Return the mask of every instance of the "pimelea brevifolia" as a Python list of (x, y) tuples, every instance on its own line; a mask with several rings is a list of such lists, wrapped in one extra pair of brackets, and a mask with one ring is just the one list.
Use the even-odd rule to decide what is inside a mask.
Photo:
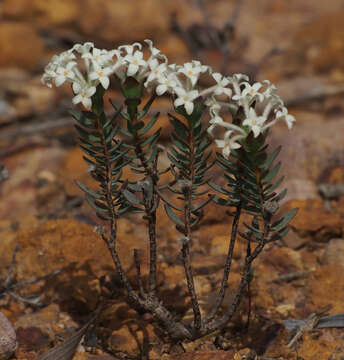
[[(238, 307), (250, 278), (252, 263), (267, 243), (281, 239), (288, 232), (288, 224), (295, 214), (296, 209), (276, 218), (279, 201), (286, 195), (286, 189), (280, 193), (275, 192), (284, 178), (275, 179), (281, 163), (273, 164), (281, 148), (268, 155), (266, 140), (269, 128), (277, 122), (284, 121), (290, 130), (295, 119), (289, 114), (274, 86), (267, 81), (250, 84), (247, 76), (242, 74), (225, 77), (197, 61), (191, 61), (182, 65), (168, 64), (168, 60), (153, 44), (150, 40), (146, 40), (150, 54), (145, 59), (140, 42), (122, 46), (110, 51), (97, 49), (92, 43), (78, 44), (71, 49), (53, 58), (46, 68), (41, 81), (49, 86), (70, 83), (74, 92), (73, 103), (83, 105), (87, 111), (72, 112), (80, 139), (80, 145), (85, 154), (84, 160), (90, 165), (90, 174), (99, 184), (99, 189), (93, 190), (79, 183), (88, 201), (99, 217), (109, 224), (108, 230), (100, 233), (110, 252), (126, 293), (128, 304), (140, 312), (148, 312), (172, 342), (196, 339), (226, 326)], [(205, 207), (212, 201), (224, 206), (233, 217), (232, 228), (222, 280), (215, 305), (209, 313), (202, 317), (195, 288), (190, 252), (193, 230), (200, 223)], [(156, 271), (157, 262), (156, 213), (161, 200), (167, 214), (181, 234), (180, 243), (188, 290), (194, 315), (192, 325), (177, 320), (158, 298)], [(137, 252), (133, 253), (137, 269), (139, 290), (135, 290), (122, 266), (117, 247), (117, 221), (128, 212), (142, 212), (147, 223), (150, 250), (148, 284), (143, 284)], [(160, 129), (152, 134), (148, 132), (158, 120), (158, 114), (148, 121), (144, 120), (155, 98), (164, 95), (172, 99), (175, 115), (168, 114), (173, 128), (168, 155), (172, 165), (166, 170), (160, 170), (158, 166), (159, 154), (164, 150), (158, 145)], [(247, 241), (247, 246), (241, 281), (229, 310), (219, 313), (225, 294), (236, 240), (238, 235)], [(105, 90), (109, 87), (110, 79), (119, 81), (125, 101), (125, 110), (113, 104), (116, 110), (115, 116), (109, 120), (105, 114), (103, 100)], [(213, 137), (222, 128), (223, 138), (215, 139), (216, 146), (222, 150), (216, 154), (216, 164), (222, 168), (226, 186), (211, 182), (207, 176), (210, 168), (214, 165), (209, 148)], [(122, 178), (122, 169), (127, 166), (142, 177), (139, 181), (130, 181)], [(160, 175), (169, 170), (174, 176), (173, 182), (163, 186), (159, 184)], [(240, 217), (243, 213), (251, 215), (251, 223), (244, 223), (245, 231), (238, 231)], [(171, 191), (183, 203), (182, 207), (165, 195), (165, 191)], [(209, 77), (213, 84), (207, 88), (201, 88), (200, 77)], [(145, 106), (139, 108), (144, 91), (152, 96)], [(126, 123), (125, 129), (118, 126), (117, 116), (122, 116)], [(223, 115), (226, 111), (231, 115), (232, 121), (224, 120)], [(218, 195), (209, 194), (214, 189)]]

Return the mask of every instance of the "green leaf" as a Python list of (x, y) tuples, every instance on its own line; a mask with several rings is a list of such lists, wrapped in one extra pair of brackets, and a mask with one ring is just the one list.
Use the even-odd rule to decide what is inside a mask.
[(166, 203), (164, 204), (165, 210), (170, 219), (175, 223), (180, 226), (184, 227), (184, 224), (179, 218), (167, 204)]
[(183, 139), (188, 140), (189, 134), (189, 130), (186, 125), (177, 118), (170, 114), (168, 114), (169, 119), (177, 135), (181, 137)]
[(212, 182), (208, 182), (209, 186), (218, 192), (222, 193), (223, 194), (228, 195), (231, 193), (227, 190), (226, 190), (222, 187)]
[(174, 145), (181, 151), (185, 153), (188, 153), (190, 150), (188, 145), (183, 141), (179, 139), (172, 133), (171, 135), (171, 139)]
[(265, 170), (268, 170), (280, 152), (282, 147), (280, 145), (267, 159), (262, 167), (264, 171)]
[(251, 231), (256, 234), (263, 234), (264, 232), (265, 231), (261, 230), (258, 228), (252, 225), (248, 225), (247, 223), (244, 223), (245, 227)]
[[(178, 211), (182, 211), (182, 209), (178, 207), (171, 202), (158, 190), (157, 191), (157, 192), (162, 200), (170, 207)], [(178, 194), (183, 194), (180, 192), (175, 192)], [(171, 188), (173, 189), (172, 192), (174, 192), (173, 190), (175, 189)]]
[(111, 145), (111, 143), (113, 139), (117, 133), (119, 128), (117, 127), (119, 126), (115, 126), (112, 130), (106, 137), (106, 143), (110, 145)]
[(141, 144), (142, 147), (144, 147), (149, 144), (158, 139), (160, 135), (161, 129), (160, 127), (154, 134), (149, 137), (144, 141)]
[(155, 124), (160, 114), (161, 113), (158, 113), (153, 116), (153, 117), (144, 128), (140, 130), (139, 135), (140, 136), (144, 136)]
[(290, 229), (289, 226), (286, 226), (286, 227), (275, 233), (270, 237), (266, 239), (266, 242), (273, 242), (281, 239), (288, 233)]
[(214, 196), (213, 201), (217, 204), (223, 206), (228, 206), (229, 204), (230, 203), (226, 200), (217, 196)]
[(285, 227), (295, 216), (298, 210), (296, 208), (289, 211), (280, 218), (280, 219), (273, 223), (270, 229), (272, 231), (278, 231)]
[(211, 195), (207, 200), (197, 206), (193, 208), (192, 207), (192, 212), (195, 213), (202, 209), (204, 207), (214, 199), (215, 195)]
[(86, 195), (86, 199), (87, 201), (93, 209), (94, 208), (97, 212), (104, 213), (108, 213), (108, 209), (106, 205), (105, 205), (100, 202), (98, 202), (92, 198), (92, 197), (87, 194)]
[(97, 192), (91, 189), (90, 189), (80, 182), (78, 181), (76, 181), (76, 183), (80, 189), (86, 193), (88, 195), (94, 198), (99, 199), (103, 199), (103, 196)]
[(279, 202), (280, 201), (285, 197), (287, 193), (287, 189), (285, 189), (275, 197), (274, 200)]
[(133, 138), (134, 136), (133, 134), (123, 128), (121, 128), (120, 130), (120, 134), (121, 133), (126, 136), (130, 138)]
[(284, 178), (284, 176), (280, 177), (274, 184), (270, 184), (264, 188), (264, 192), (263, 190), (264, 195), (267, 195), (271, 193), (283, 182)]
[(126, 189), (122, 191), (123, 196), (124, 196), (129, 203), (135, 205), (140, 205), (141, 203), (141, 202), (136, 196), (136, 195)]
[(152, 95), (146, 104), (144, 105), (143, 109), (139, 112), (138, 117), (139, 120), (143, 118), (148, 112), (152, 104), (157, 96), (155, 92), (154, 91)]
[(262, 182), (264, 184), (268, 184), (275, 177), (279, 170), (281, 165), (281, 162), (279, 162), (272, 168), (273, 169), (269, 171), (267, 175), (263, 177)]

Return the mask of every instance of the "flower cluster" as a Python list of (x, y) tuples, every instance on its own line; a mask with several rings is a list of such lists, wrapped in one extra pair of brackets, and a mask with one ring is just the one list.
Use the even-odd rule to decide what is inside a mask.
[[(77, 44), (71, 49), (53, 58), (46, 68), (41, 81), (51, 87), (53, 82), (57, 87), (66, 82), (71, 83), (75, 95), (73, 99), (74, 104), (82, 103), (87, 109), (93, 104), (91, 99), (100, 83), (106, 90), (109, 86), (110, 76), (114, 74), (123, 82), (129, 77), (133, 77), (150, 91), (155, 91), (157, 95), (170, 94), (173, 98), (175, 108), (183, 107), (188, 115), (192, 115), (195, 99), (201, 99), (208, 108), (210, 116), (208, 132), (212, 135), (214, 128), (221, 127), (225, 129), (224, 138), (215, 140), (217, 146), (221, 148), (224, 156), (228, 157), (232, 149), (240, 148), (246, 137), (252, 132), (255, 138), (262, 134), (270, 127), (279, 121), (284, 121), (290, 130), (295, 119), (288, 111), (280, 97), (276, 93), (276, 87), (268, 81), (258, 82), (250, 84), (247, 76), (242, 74), (235, 74), (230, 77), (226, 77), (195, 60), (188, 62), (183, 65), (169, 64), (167, 58), (156, 48), (150, 40), (144, 40), (148, 45), (150, 52), (149, 58), (145, 61), (141, 43), (121, 46), (113, 50), (101, 50), (94, 47), (93, 43)], [(220, 114), (225, 109), (239, 109), (243, 111), (244, 117), (240, 124), (225, 121)], [(209, 74), (215, 83), (207, 89), (201, 89), (199, 82), (201, 74)], [(78, 66), (77, 55), (84, 60), (84, 66)]]
[[(41, 80), (43, 84), (52, 87), (53, 82), (56, 86), (60, 86), (66, 82), (71, 84), (75, 95), (73, 99), (74, 104), (82, 103), (83, 107), (90, 108), (92, 105), (92, 97), (96, 91), (96, 87), (100, 84), (104, 89), (108, 89), (110, 82), (110, 76), (114, 74), (123, 81), (128, 76), (133, 76), (140, 81), (145, 78), (151, 71), (152, 67), (151, 63), (155, 63), (158, 58), (165, 58), (158, 49), (154, 48), (150, 40), (145, 40), (152, 54), (147, 61), (143, 59), (142, 45), (139, 43), (121, 46), (113, 50), (97, 49), (92, 42), (87, 42), (83, 45), (77, 44), (70, 49), (57, 56), (53, 57), (51, 62), (46, 67)], [(83, 60), (80, 64), (80, 59)]]
[[(251, 85), (247, 76), (242, 74), (235, 74), (231, 77), (221, 79), (230, 87), (225, 89), (229, 99), (227, 101), (219, 100), (215, 97), (216, 93), (215, 91), (210, 101), (206, 102), (209, 108), (211, 117), (210, 122), (211, 125), (208, 130), (212, 134), (215, 127), (220, 126), (227, 130), (223, 140), (216, 140), (217, 145), (221, 148), (225, 157), (229, 156), (231, 149), (236, 149), (242, 146), (240, 142), (245, 139), (251, 131), (255, 138), (262, 134), (270, 127), (279, 121), (284, 121), (290, 130), (295, 120), (294, 116), (290, 115), (282, 100), (276, 93), (276, 87), (268, 81), (258, 82)], [(239, 107), (243, 109), (244, 118), (239, 126), (225, 121), (220, 115), (220, 111), (224, 108), (231, 108), (238, 109)], [(218, 84), (219, 74), (212, 74)]]

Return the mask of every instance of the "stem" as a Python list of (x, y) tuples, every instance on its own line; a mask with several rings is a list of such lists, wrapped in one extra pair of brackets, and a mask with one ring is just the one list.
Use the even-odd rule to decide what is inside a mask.
[(234, 249), (237, 233), (238, 226), (241, 213), (241, 202), (237, 208), (233, 221), (230, 241), (227, 255), (224, 269), (223, 276), (220, 289), (215, 305), (209, 315), (208, 314), (207, 322), (211, 321), (215, 317), (219, 310), (222, 304), (228, 285), (229, 272), (230, 272), (233, 255)]
[[(139, 160), (142, 166), (145, 170), (146, 175), (150, 177), (152, 181), (153, 187), (153, 193), (151, 201), (145, 201), (145, 217), (148, 222), (149, 244), (150, 259), (149, 262), (149, 295), (154, 296), (156, 295), (157, 281), (157, 269), (157, 252), (156, 229), (156, 211), (157, 205), (159, 201), (159, 196), (157, 193), (157, 184), (158, 180), (157, 169), (157, 160), (154, 164), (152, 169), (148, 164), (143, 152), (140, 142), (140, 138), (137, 130), (133, 130), (133, 134), (135, 145), (135, 153)], [(137, 117), (137, 106), (129, 112), (129, 107), (130, 99), (127, 99), (126, 101), (128, 108), (128, 112), (131, 117), (132, 124), (135, 124)]]
[[(251, 293), (250, 284), (252, 280), (252, 278), (251, 277), (247, 283), (248, 304), (248, 314), (247, 318), (246, 329), (250, 328), (249, 327), (251, 315), (251, 302), (252, 298), (251, 297)], [(248, 240), (247, 251), (247, 256), (250, 256), (251, 254), (251, 238), (250, 236)]]
[(185, 236), (187, 237), (183, 243), (182, 251), (182, 255), (185, 273), (187, 281), (188, 292), (190, 297), (194, 315), (194, 326), (197, 331), (201, 330), (202, 324), (202, 320), (197, 295), (195, 289), (193, 273), (191, 262), (190, 251), (190, 245), (189, 245), (192, 241), (191, 218), (192, 196), (192, 192), (194, 181), (194, 155), (195, 149), (194, 138), (191, 127), (189, 136), (190, 150), (190, 168), (189, 172), (190, 178), (190, 184), (187, 185), (183, 191), (185, 199), (184, 210)]
[(143, 299), (145, 297), (145, 293), (144, 289), (143, 284), (141, 273), (140, 261), (139, 258), (138, 249), (134, 249), (134, 260), (136, 268), (137, 274), (138, 283), (140, 295)]
[(265, 245), (265, 239), (268, 233), (266, 226), (262, 240), (257, 246), (251, 254), (246, 253), (245, 263), (244, 267), (241, 281), (234, 300), (229, 311), (220, 318), (210, 322), (206, 325), (207, 333), (214, 332), (212, 331), (218, 330), (226, 326), (226, 325), (231, 319), (241, 302), (243, 295), (244, 291), (248, 284), (251, 266), (253, 262), (263, 249)]

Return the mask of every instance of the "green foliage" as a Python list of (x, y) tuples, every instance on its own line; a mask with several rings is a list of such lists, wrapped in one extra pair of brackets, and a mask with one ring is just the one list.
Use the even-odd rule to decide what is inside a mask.
[(279, 208), (279, 202), (283, 199), (286, 194), (287, 190), (285, 189), (280, 192), (275, 191), (282, 183), (283, 177), (276, 178), (281, 166), (280, 162), (274, 163), (282, 147), (277, 148), (269, 156), (267, 152), (268, 147), (265, 143), (265, 137), (262, 135), (255, 139), (248, 139), (244, 147), (232, 152), (232, 156), (228, 159), (224, 158), (221, 154), (217, 153), (217, 163), (224, 171), (224, 176), (227, 181), (227, 186), (220, 186), (213, 183), (208, 183), (212, 188), (224, 196), (214, 198), (215, 202), (221, 205), (231, 207), (239, 207), (253, 217), (251, 224), (245, 223), (246, 231), (239, 234), (250, 241), (262, 242), (269, 242), (278, 240), (285, 236), (289, 229), (288, 225), (297, 212), (296, 208), (275, 219)]
[[(194, 111), (191, 115), (187, 115), (183, 109), (177, 111), (184, 116), (185, 122), (170, 114), (168, 115), (173, 128), (173, 132), (171, 135), (171, 144), (167, 155), (171, 162), (171, 170), (176, 180), (168, 186), (169, 190), (178, 196), (178, 199), (183, 200), (184, 204), (184, 209), (179, 208), (169, 202), (164, 198), (166, 213), (177, 226), (178, 230), (186, 236), (188, 231), (188, 225), (192, 229), (199, 223), (203, 216), (203, 208), (214, 198), (211, 195), (207, 200), (198, 201), (196, 205), (193, 203), (203, 195), (208, 193), (208, 189), (204, 191), (198, 191), (201, 187), (207, 183), (206, 174), (209, 169), (213, 164), (208, 162), (212, 152), (207, 151), (210, 144), (206, 131), (203, 127), (201, 121), (203, 109), (196, 107)], [(184, 215), (180, 213), (184, 211)]]
[(80, 146), (86, 155), (84, 159), (90, 166), (90, 174), (95, 180), (99, 182), (99, 190), (94, 190), (90, 189), (78, 181), (77, 185), (84, 191), (87, 201), (94, 209), (99, 217), (104, 220), (109, 220), (118, 214), (116, 210), (128, 208), (128, 204), (123, 199), (120, 182), (123, 167), (129, 163), (126, 157), (128, 150), (124, 147), (122, 142), (115, 137), (119, 131), (119, 126), (113, 121), (117, 118), (109, 120), (105, 117), (103, 99), (104, 91), (102, 87), (98, 86), (96, 94), (92, 98), (93, 105), (92, 112), (79, 112), (73, 111), (72, 115), (76, 121), (75, 127), (79, 136)]

